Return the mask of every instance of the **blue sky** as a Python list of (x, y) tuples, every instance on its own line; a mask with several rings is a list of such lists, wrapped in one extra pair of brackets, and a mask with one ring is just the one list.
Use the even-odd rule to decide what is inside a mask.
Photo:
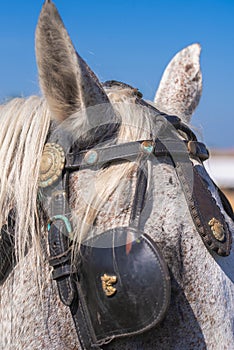
[[(209, 147), (234, 148), (234, 0), (217, 1), (199, 0), (195, 1), (121, 0), (116, 1), (106, 0), (54, 0), (56, 5), (72, 38), (77, 50), (95, 72), (102, 81), (113, 79), (123, 81), (139, 88), (143, 92), (145, 99), (153, 99), (157, 87), (164, 69), (174, 54), (184, 47), (198, 41), (202, 47), (201, 63), (203, 75), (203, 95), (199, 106), (193, 118), (193, 123), (203, 134), (203, 139)], [(1, 2), (0, 8), (0, 100), (4, 101), (9, 96), (25, 96), (41, 93), (38, 86), (37, 73), (34, 51), (34, 33), (38, 17), (43, 1), (20, 1), (13, 0)]]

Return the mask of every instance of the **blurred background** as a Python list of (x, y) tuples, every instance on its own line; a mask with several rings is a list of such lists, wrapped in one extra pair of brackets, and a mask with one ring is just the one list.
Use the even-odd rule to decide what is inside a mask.
[[(163, 1), (155, 0), (122, 0), (116, 1), (102, 0), (98, 1), (94, 0), (54, 0), (76, 48), (102, 81), (113, 79), (122, 81), (138, 88), (144, 95), (145, 99), (153, 99), (162, 74), (170, 59), (180, 50), (191, 43), (198, 42), (202, 45), (201, 64), (203, 75), (203, 95), (192, 122), (196, 129), (199, 139), (205, 142), (211, 152), (211, 158), (207, 164), (208, 170), (216, 181), (226, 192), (234, 203), (234, 37), (234, 0), (177, 1), (167, 0)], [(26, 96), (40, 93), (37, 76), (37, 71), (34, 53), (34, 33), (38, 17), (43, 1), (22, 1), (12, 0), (1, 2), (0, 11), (0, 101), (3, 102), (10, 98), (17, 96)]]
[(234, 210), (234, 149), (228, 148), (226, 149), (218, 148), (216, 149), (211, 149), (211, 154), (209, 160), (205, 162), (205, 166), (208, 172), (216, 183), (223, 191), (229, 200)]

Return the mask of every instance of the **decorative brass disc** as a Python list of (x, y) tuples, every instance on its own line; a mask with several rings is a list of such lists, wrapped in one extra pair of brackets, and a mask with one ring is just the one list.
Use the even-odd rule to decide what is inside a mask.
[(224, 241), (225, 237), (225, 233), (223, 225), (215, 218), (212, 218), (208, 223), (214, 236), (217, 240), (221, 242)]
[(43, 188), (50, 186), (55, 182), (57, 181), (61, 174), (64, 167), (65, 159), (65, 154), (63, 148), (59, 145), (55, 143), (47, 143), (44, 148), (44, 150), (42, 156), (40, 167), (39, 186)]

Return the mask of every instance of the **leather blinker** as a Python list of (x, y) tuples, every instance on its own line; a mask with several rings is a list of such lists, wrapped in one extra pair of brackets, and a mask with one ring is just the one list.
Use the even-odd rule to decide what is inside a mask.
[[(88, 328), (92, 325), (90, 333), (92, 337), (92, 346), (99, 344), (106, 343), (108, 340), (124, 336), (138, 334), (158, 324), (164, 317), (170, 301), (170, 278), (166, 263), (158, 247), (146, 234), (132, 227), (116, 227), (105, 232), (83, 243), (81, 249), (82, 262), (79, 271), (79, 289), (81, 314), (83, 315), (81, 322), (86, 324)], [(129, 242), (129, 237), (131, 237), (131, 249), (126, 249)]]

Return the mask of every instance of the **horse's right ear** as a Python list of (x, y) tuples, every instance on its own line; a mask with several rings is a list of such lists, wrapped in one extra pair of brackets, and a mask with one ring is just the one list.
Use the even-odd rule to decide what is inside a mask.
[(87, 65), (77, 53), (66, 30), (58, 12), (54, 4), (49, 0), (44, 3), (39, 19), (36, 31), (36, 55), (38, 67), (40, 84), (43, 92), (53, 116), (59, 120), (64, 120), (72, 114), (83, 108), (109, 102), (108, 98), (97, 78)]

